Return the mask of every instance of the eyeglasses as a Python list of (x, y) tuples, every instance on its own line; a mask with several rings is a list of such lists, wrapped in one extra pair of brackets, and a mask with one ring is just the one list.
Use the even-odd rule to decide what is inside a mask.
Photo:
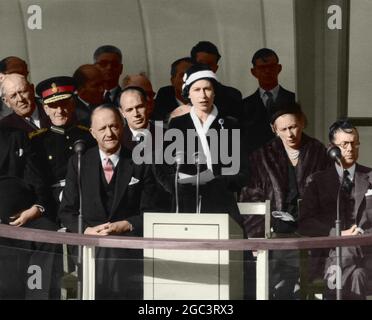
[(348, 145), (351, 144), (349, 145), (353, 148), (359, 148), (360, 144), (360, 142), (348, 142), (344, 141), (339, 144), (334, 144), (337, 146), (343, 149), (347, 149)]

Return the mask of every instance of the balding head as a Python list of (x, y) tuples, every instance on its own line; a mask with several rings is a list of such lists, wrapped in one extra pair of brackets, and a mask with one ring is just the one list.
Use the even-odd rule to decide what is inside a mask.
[(130, 87), (139, 87), (143, 89), (146, 93), (148, 102), (148, 111), (151, 116), (151, 114), (154, 108), (154, 101), (155, 93), (153, 90), (152, 84), (148, 78), (145, 73), (142, 72), (138, 74), (127, 75), (124, 79), (123, 82), (123, 88)]
[(93, 137), (96, 139), (99, 149), (103, 151), (106, 155), (110, 155), (115, 153), (120, 147), (121, 140), (123, 132), (123, 122), (122, 118), (118, 109), (110, 105), (103, 105), (94, 109), (94, 110), (91, 116), (91, 127), (90, 131)]
[(13, 73), (4, 76), (2, 81), (0, 85), (0, 94), (4, 102), (18, 115), (22, 117), (27, 117), (31, 116), (34, 111), (36, 107), (35, 102), (34, 88), (32, 84), (29, 83), (25, 77), (19, 74)]

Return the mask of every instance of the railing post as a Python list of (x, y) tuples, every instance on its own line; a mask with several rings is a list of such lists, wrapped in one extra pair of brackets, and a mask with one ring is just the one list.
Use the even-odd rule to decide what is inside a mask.
[(95, 300), (95, 247), (93, 246), (83, 246), (83, 300)]

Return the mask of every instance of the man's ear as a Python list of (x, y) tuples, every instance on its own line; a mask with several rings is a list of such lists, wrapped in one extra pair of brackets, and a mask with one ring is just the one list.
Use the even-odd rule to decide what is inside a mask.
[(278, 75), (282, 70), (282, 65), (280, 64), (278, 64)]
[(259, 78), (257, 76), (256, 69), (254, 68), (249, 69), (251, 70), (251, 74), (256, 78)]
[(271, 127), (273, 133), (277, 135), (277, 133), (274, 125), (272, 124), (270, 124), (270, 128)]
[(89, 130), (90, 134), (94, 137), (92, 138), (96, 138), (94, 131), (93, 132), (92, 128), (89, 128)]

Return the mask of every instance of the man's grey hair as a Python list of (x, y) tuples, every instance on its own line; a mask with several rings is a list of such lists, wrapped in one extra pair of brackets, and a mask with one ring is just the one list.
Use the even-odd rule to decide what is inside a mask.
[(110, 45), (103, 45), (105, 46), (101, 46), (96, 49), (93, 56), (94, 62), (95, 64), (97, 61), (99, 56), (104, 53), (112, 53), (117, 54), (120, 60), (120, 63), (122, 63), (122, 53), (120, 49), (114, 46)]
[(144, 71), (142, 71), (137, 74), (129, 74), (124, 77), (122, 83), (123, 83), (123, 87), (129, 86), (132, 78), (136, 76), (140, 76), (144, 77), (149, 80), (147, 73)]
[(26, 78), (22, 75), (14, 73), (15, 74), (10, 74), (8, 75), (4, 74), (0, 74), (0, 96), (2, 99), (5, 95), (6, 94), (5, 89), (4, 83), (7, 78), (12, 77), (17, 77), (25, 81), (27, 85), (31, 85), (30, 84)]

